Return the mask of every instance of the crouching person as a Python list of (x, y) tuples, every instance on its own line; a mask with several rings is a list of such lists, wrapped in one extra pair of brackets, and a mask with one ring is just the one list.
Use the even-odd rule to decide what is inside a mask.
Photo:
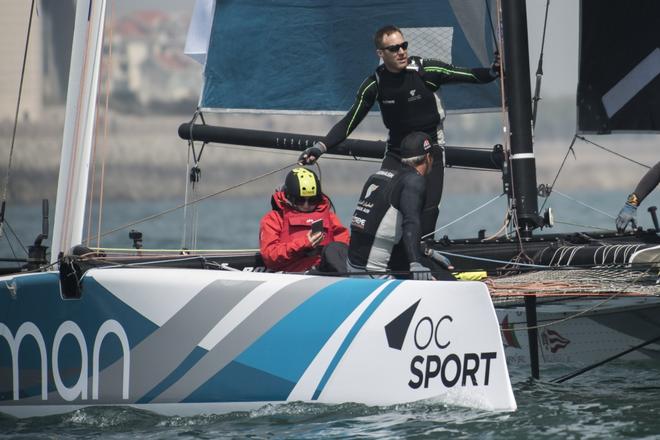
[[(272, 209), (260, 221), (260, 251), (265, 265), (270, 271), (303, 272), (313, 269), (321, 269), (325, 271), (345, 272), (344, 263), (350, 234), (333, 211), (330, 200), (321, 190), (321, 183), (315, 173), (303, 167), (293, 169), (287, 174), (283, 188), (272, 195), (271, 201)], [(340, 267), (337, 267), (336, 261), (341, 261)]]
[(434, 157), (433, 146), (430, 136), (421, 132), (413, 132), (401, 141), (400, 166), (395, 169), (383, 168), (369, 177), (364, 186), (351, 222), (351, 235), (347, 262), (348, 270), (352, 272), (366, 272), (377, 278), (381, 272), (387, 278), (389, 273), (407, 273), (412, 280), (430, 280), (434, 279), (451, 280), (455, 279), (447, 269), (452, 267), (447, 259), (443, 267), (437, 265), (426, 256), (421, 246), (421, 218), (425, 200), (426, 186), (425, 176), (432, 171)]

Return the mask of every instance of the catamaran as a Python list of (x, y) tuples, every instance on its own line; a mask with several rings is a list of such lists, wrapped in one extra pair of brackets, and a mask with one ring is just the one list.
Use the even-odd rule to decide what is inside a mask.
[[(660, 243), (656, 230), (639, 230), (623, 234), (537, 235), (534, 231), (551, 219), (538, 213), (525, 5), (518, 1), (429, 1), (380, 6), (378, 15), (369, 14), (366, 5), (349, 1), (321, 2), (304, 11), (290, 2), (197, 2), (195, 13), (212, 20), (195, 28), (209, 30), (202, 42), (205, 67), (204, 89), (193, 121), (179, 126), (179, 136), (189, 141), (192, 151), (196, 143), (217, 142), (301, 151), (321, 136), (206, 126), (203, 113), (219, 107), (235, 112), (246, 108), (237, 100), (245, 98), (257, 112), (345, 111), (347, 95), (371, 67), (370, 58), (360, 55), (370, 40), (354, 33), (392, 21), (402, 27), (412, 42), (428, 41), (428, 55), (465, 65), (487, 65), (493, 46), (503, 52), (509, 144), (486, 151), (447, 147), (447, 165), (501, 169), (511, 212), (510, 233), (496, 239), (449, 239), (432, 242), (434, 248), (449, 255), (458, 272), (486, 271), (487, 281), (435, 282), (353, 279), (340, 273), (333, 276), (266, 273), (257, 251), (213, 254), (183, 250), (147, 257), (138, 249), (127, 254), (81, 247), (88, 173), (106, 1), (78, 1), (53, 239), (49, 262), (41, 239), (35, 244), (28, 271), (0, 277), (0, 411), (19, 416), (43, 415), (91, 405), (129, 405), (169, 414), (234, 411), (278, 402), (299, 401), (326, 403), (358, 402), (370, 405), (389, 405), (425, 399), (495, 410), (515, 410), (508, 369), (513, 363), (532, 367), (532, 375), (538, 377), (541, 364), (570, 361), (581, 367), (622, 356), (654, 357), (658, 347), (660, 299), (656, 282)], [(275, 68), (290, 75), (291, 81), (263, 84), (263, 77), (251, 82), (237, 65), (246, 60), (274, 68), (263, 52), (264, 32), (285, 48), (295, 47), (287, 38), (306, 38), (311, 28), (315, 30), (330, 29), (335, 37), (340, 23), (347, 25), (355, 56), (333, 75), (325, 94), (304, 100), (303, 107), (286, 102), (308, 83), (318, 84), (316, 63), (332, 66), (333, 49), (345, 52), (343, 41), (326, 46), (328, 59), (304, 58), (304, 64), (281, 58)], [(502, 102), (495, 84), (475, 97), (458, 88), (443, 92), (443, 107), (449, 110), (493, 107)], [(383, 142), (348, 140), (332, 152), (360, 157), (383, 157)], [(606, 130), (628, 129), (623, 106), (606, 121)], [(598, 14), (591, 1), (583, 0), (583, 16)], [(497, 37), (490, 23), (501, 22), (502, 44)], [(450, 42), (446, 52), (435, 52), (440, 40)], [(240, 94), (231, 80), (243, 81)], [(501, 20), (490, 14), (501, 10)]]

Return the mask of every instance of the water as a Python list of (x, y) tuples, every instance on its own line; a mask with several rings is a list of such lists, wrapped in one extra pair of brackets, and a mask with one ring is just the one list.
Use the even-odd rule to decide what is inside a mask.
[[(660, 389), (658, 381), (658, 369), (648, 364), (621, 364), (607, 365), (563, 384), (529, 380), (524, 372), (514, 371), (512, 376), (518, 411), (494, 413), (445, 405), (428, 401), (390, 407), (371, 407), (354, 404), (330, 405), (295, 403), (266, 406), (254, 411), (190, 417), (167, 417), (127, 407), (88, 408), (61, 415), (21, 420), (0, 416), (0, 438), (34, 439), (47, 438), (90, 438), (98, 436), (111, 439), (148, 438), (206, 439), (217, 438), (297, 439), (394, 438), (504, 438), (508, 439), (547, 438), (656, 438), (660, 430)], [(554, 377), (551, 370), (547, 377)]]
[[(180, 248), (182, 244), (185, 224), (185, 248), (194, 248), (191, 237), (196, 227), (197, 235), (197, 249), (253, 249), (258, 247), (258, 220), (270, 207), (270, 196), (252, 196), (243, 198), (229, 197), (211, 198), (200, 204), (188, 208), (188, 218), (192, 218), (196, 211), (197, 223), (183, 221), (183, 210), (179, 209), (147, 222), (133, 225), (116, 232), (101, 236), (100, 243), (102, 247), (130, 248), (133, 242), (128, 237), (128, 232), (133, 229), (143, 232), (144, 248)], [(569, 232), (590, 230), (601, 231), (614, 229), (614, 219), (625, 200), (627, 192), (622, 190), (561, 195), (555, 193), (545, 207), (551, 206), (557, 223), (554, 227), (543, 229), (543, 233)], [(441, 207), (436, 237), (447, 235), (452, 238), (476, 237), (479, 229), (485, 229), (487, 236), (499, 230), (505, 219), (506, 199), (494, 194), (445, 194)], [(6, 209), (9, 228), (5, 228), (5, 236), (0, 244), (0, 257), (12, 257), (12, 247), (18, 257), (24, 257), (25, 253), (14, 237), (12, 230), (26, 249), (41, 231), (41, 203), (28, 205), (11, 205)], [(102, 234), (133, 222), (171, 209), (180, 205), (182, 200), (144, 202), (124, 201), (106, 202), (103, 208)], [(356, 196), (337, 196), (332, 198), (338, 215), (344, 224), (348, 225), (357, 200)], [(660, 192), (656, 191), (649, 196), (638, 211), (638, 223), (646, 229), (653, 226), (645, 207), (660, 204)], [(98, 219), (93, 215), (90, 244), (95, 247), (98, 242)], [(459, 221), (454, 221), (487, 203), (487, 205)], [(5, 239), (11, 239), (11, 248)], [(540, 199), (539, 209), (545, 199)], [(49, 217), (53, 217), (54, 205)]]
[[(97, 437), (121, 439), (134, 438), (284, 438), (305, 439), (328, 438), (491, 438), (522, 439), (531, 438), (656, 438), (660, 433), (660, 369), (653, 363), (610, 363), (562, 384), (554, 384), (549, 381), (566, 373), (564, 369), (547, 369), (542, 371), (542, 381), (531, 380), (526, 369), (512, 369), (511, 374), (518, 410), (512, 413), (494, 413), (445, 405), (428, 401), (390, 407), (370, 407), (356, 404), (328, 405), (296, 403), (266, 406), (254, 411), (191, 417), (167, 417), (127, 407), (88, 408), (61, 415), (20, 420), (0, 415), (0, 438), (36, 439), (45, 438), (88, 438)], [(269, 206), (267, 197), (216, 199), (198, 209), (198, 247), (207, 249), (252, 248), (257, 246), (257, 220)], [(554, 197), (552, 203), (557, 219), (569, 223), (610, 229), (626, 193), (622, 192), (582, 194), (581, 198), (608, 216), (562, 197)], [(102, 230), (106, 231), (177, 205), (177, 200), (139, 204), (131, 202), (111, 202), (106, 205)], [(148, 223), (131, 226), (143, 232), (146, 247), (177, 247), (181, 245), (182, 214), (180, 210)], [(488, 234), (497, 231), (503, 219), (504, 200), (500, 199), (477, 214), (441, 230), (438, 235), (448, 235), (453, 238), (476, 236), (476, 230), (485, 228)], [(40, 205), (12, 206), (8, 209), (9, 223), (25, 245), (31, 244), (41, 227)], [(494, 195), (448, 195), (443, 200), (439, 225), (444, 225), (491, 199)], [(355, 197), (334, 197), (338, 213), (345, 225), (349, 221), (355, 202)], [(128, 229), (102, 237), (104, 246), (129, 247)], [(560, 224), (549, 232), (560, 232), (586, 228)], [(650, 227), (650, 218), (641, 208), (638, 217), (643, 227)], [(4, 257), (12, 254), (4, 238), (0, 250)], [(652, 195), (643, 205), (658, 204), (658, 195)], [(13, 248), (20, 257), (20, 248), (14, 240)]]

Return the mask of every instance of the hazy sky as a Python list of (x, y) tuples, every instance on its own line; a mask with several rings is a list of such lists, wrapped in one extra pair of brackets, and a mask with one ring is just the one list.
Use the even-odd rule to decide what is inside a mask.
[[(544, 51), (542, 91), (544, 96), (548, 97), (555, 96), (575, 95), (577, 86), (578, 68), (577, 60), (578, 56), (578, 43), (579, 0), (551, 0), (548, 16), (548, 27)], [(546, 0), (527, 0), (527, 7), (531, 74), (535, 75), (541, 43)]]
[[(549, 97), (575, 95), (577, 80), (578, 24), (579, 0), (551, 0), (548, 18), (548, 29), (546, 38), (543, 69), (542, 96)], [(530, 60), (532, 75), (535, 73), (541, 44), (544, 17), (547, 0), (527, 0), (527, 7), (529, 34)], [(118, 14), (123, 14), (133, 10), (150, 9), (177, 10), (192, 9), (195, 0), (115, 0), (115, 8)]]

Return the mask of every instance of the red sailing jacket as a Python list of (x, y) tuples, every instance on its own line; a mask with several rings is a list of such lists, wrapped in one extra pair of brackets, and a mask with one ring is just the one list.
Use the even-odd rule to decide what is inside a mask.
[[(349, 238), (349, 232), (341, 223), (335, 213), (331, 211), (329, 199), (324, 195), (322, 200), (313, 212), (303, 212), (293, 209), (287, 202), (283, 192), (277, 191), (272, 195), (271, 204), (273, 209), (262, 218), (260, 224), (260, 249), (263, 260), (267, 268), (275, 271), (302, 272), (320, 263), (320, 248), (335, 240), (348, 244)], [(320, 246), (313, 249), (307, 237), (312, 222), (319, 219), (323, 219), (325, 236)]]

